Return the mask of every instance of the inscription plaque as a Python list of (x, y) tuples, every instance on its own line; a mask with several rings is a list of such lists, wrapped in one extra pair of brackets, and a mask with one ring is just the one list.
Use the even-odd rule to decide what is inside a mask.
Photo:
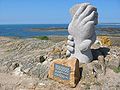
[(70, 72), (71, 68), (60, 64), (54, 64), (54, 77), (58, 77), (62, 79), (63, 80), (69, 80), (70, 78)]
[(48, 72), (48, 78), (49, 78), (64, 84), (67, 85), (69, 85), (71, 87), (75, 87), (79, 81), (80, 79), (80, 75), (79, 64), (79, 60), (75, 58), (71, 58), (67, 59), (66, 58), (64, 59), (59, 59), (53, 60), (50, 66), (50, 68)]

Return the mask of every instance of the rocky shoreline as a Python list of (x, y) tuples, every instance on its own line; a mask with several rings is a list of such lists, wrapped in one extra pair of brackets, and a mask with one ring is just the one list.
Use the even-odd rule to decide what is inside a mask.
[(59, 28), (61, 27), (50, 27), (48, 28), (33, 28), (29, 31), (56, 31), (67, 30), (67, 28), (63, 27)]
[(8, 37), (0, 37), (0, 90), (22, 90), (20, 89), (29, 90), (59, 90), (57, 89), (64, 90), (80, 90), (78, 89), (85, 90), (102, 90), (100, 89), (107, 90), (119, 90), (120, 88), (120, 75), (119, 71), (120, 63), (120, 46), (119, 41), (120, 43), (120, 37), (110, 37), (110, 38), (112, 42), (112, 46), (103, 47), (98, 44), (94, 44), (92, 47), (92, 51), (94, 56), (94, 61), (88, 64), (82, 64), (81, 63), (80, 68), (82, 68), (81, 79), (76, 88), (71, 88), (69, 87), (54, 81), (47, 78), (47, 75), (50, 63), (55, 59), (60, 58), (66, 58), (65, 54), (66, 50), (66, 44), (67, 40), (66, 37), (58, 37), (56, 40), (56, 37), (52, 37), (48, 40), (41, 40), (34, 38), (28, 38), (24, 39)]
[[(111, 35), (116, 36), (120, 36), (120, 28), (115, 28), (111, 27), (113, 28), (109, 27), (96, 27), (96, 31), (99, 32), (98, 35), (109, 35), (110, 36)], [(66, 27), (60, 27), (62, 28), (58, 27), (51, 27), (47, 28), (33, 28), (28, 31), (36, 32), (47, 31), (67, 31), (68, 28)]]

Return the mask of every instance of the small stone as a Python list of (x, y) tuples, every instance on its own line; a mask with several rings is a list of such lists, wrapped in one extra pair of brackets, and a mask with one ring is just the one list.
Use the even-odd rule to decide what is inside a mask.
[(15, 69), (12, 73), (13, 75), (18, 76), (23, 76), (23, 72), (21, 71), (21, 67), (19, 67)]
[(47, 61), (45, 61), (41, 64), (44, 65), (48, 65), (50, 63)]
[(44, 56), (40, 56), (40, 63), (43, 63), (45, 60)]
[(102, 68), (102, 66), (98, 63), (94, 63), (93, 66), (94, 71), (98, 74), (102, 74), (103, 73)]
[(98, 60), (101, 65), (104, 76), (106, 72), (106, 68), (105, 59), (103, 55), (99, 55), (101, 56), (98, 56)]
[(41, 63), (37, 63), (36, 67), (37, 66), (41, 66), (42, 64)]
[(105, 63), (105, 60), (103, 55), (102, 55), (98, 56), (98, 58), (99, 62), (104, 63)]
[(120, 65), (120, 60), (119, 59), (115, 59), (113, 60), (112, 60), (108, 62), (108, 66), (111, 68), (118, 68)]
[(48, 73), (48, 77), (52, 79), (67, 85), (70, 85), (71, 87), (75, 87), (79, 81), (80, 77), (79, 64), (79, 63), (78, 59), (74, 58), (71, 58), (67, 59), (59, 59), (53, 60)]
[(19, 68), (19, 63), (14, 63), (12, 66), (13, 70), (17, 68), (18, 66)]
[(42, 86), (46, 86), (45, 85), (44, 83), (38, 83), (38, 85)]
[(28, 68), (22, 71), (26, 74), (28, 74), (28, 72), (29, 72), (31, 68)]
[(47, 61), (49, 61), (49, 62), (53, 60), (52, 58), (48, 58)]
[[(32, 90), (31, 89), (35, 90), (36, 86), (38, 83), (38, 79), (28, 78), (26, 78), (21, 81), (20, 86), (20, 87), (18, 88), (23, 87), (28, 90)], [(19, 90), (20, 89), (18, 89), (18, 90)]]

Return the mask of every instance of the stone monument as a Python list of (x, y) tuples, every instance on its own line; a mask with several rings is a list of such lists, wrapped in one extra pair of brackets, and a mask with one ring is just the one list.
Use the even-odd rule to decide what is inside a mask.
[(50, 65), (50, 69), (48, 73), (48, 77), (52, 79), (62, 83), (66, 85), (69, 85), (71, 87), (75, 87), (79, 81), (80, 80), (80, 76), (79, 63), (78, 59), (74, 58), (69, 58), (71, 59), (59, 59), (53, 60), (52, 64)]
[(93, 6), (88, 3), (81, 3), (83, 4), (78, 4), (73, 7), (70, 11), (72, 16), (72, 20), (69, 25), (68, 27), (68, 31), (70, 35), (68, 37), (68, 42), (66, 55), (71, 57), (68, 58), (74, 57), (78, 59), (80, 63), (87, 63), (91, 62), (91, 61), (93, 58), (90, 48), (93, 43), (94, 43), (96, 39), (95, 26), (98, 22), (98, 16), (97, 9)]
[(90, 49), (91, 45), (95, 42), (96, 38), (95, 29), (95, 25), (97, 24), (97, 20), (98, 16), (97, 13), (97, 9), (91, 5), (87, 3), (84, 3), (76, 5), (70, 10), (73, 17), (71, 23), (69, 24), (68, 31), (70, 35), (68, 37), (68, 43), (66, 55), (71, 57), (63, 59), (59, 59), (53, 60), (50, 66), (50, 68), (48, 72), (48, 77), (59, 82), (63, 83), (67, 85), (70, 85), (71, 87), (75, 87), (79, 81), (81, 76), (80, 77), (80, 73), (79, 62), (86, 63), (90, 62), (93, 59), (92, 54)]

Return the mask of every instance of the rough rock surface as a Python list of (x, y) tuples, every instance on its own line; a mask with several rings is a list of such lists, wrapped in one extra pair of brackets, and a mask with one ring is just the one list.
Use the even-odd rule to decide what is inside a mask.
[[(59, 82), (63, 83), (72, 87), (75, 87), (79, 81), (80, 80), (80, 76), (79, 63), (78, 59), (74, 58), (70, 58), (72, 59), (58, 59), (54, 60), (50, 63), (52, 63), (50, 66), (49, 72), (48, 73), (48, 77)], [(57, 75), (58, 76), (55, 76), (55, 72)], [(54, 66), (57, 64), (57, 67)], [(66, 71), (66, 75), (64, 74)], [(61, 69), (62, 68), (64, 69)], [(61, 71), (62, 70), (64, 71)]]
[[(44, 40), (32, 39), (18, 39), (12, 38), (0, 37), (0, 90), (54, 90), (81, 90), (102, 90), (119, 90), (120, 88), (120, 60), (120, 46), (116, 46), (102, 47), (101, 48), (99, 44), (94, 44), (92, 47), (92, 52), (95, 60), (88, 64), (81, 64), (80, 67), (81, 71), (81, 76), (82, 76), (79, 83), (77, 84), (76, 88), (71, 88), (63, 84), (54, 81), (47, 78), (47, 74), (48, 72), (49, 66), (52, 60), (58, 58), (63, 58), (67, 56), (65, 56), (66, 48), (66, 41), (62, 41), (58, 43), (52, 42), (48, 40)], [(42, 61), (43, 60), (41, 63), (40, 57), (43, 56), (45, 60), (45, 62), (42, 57)]]

